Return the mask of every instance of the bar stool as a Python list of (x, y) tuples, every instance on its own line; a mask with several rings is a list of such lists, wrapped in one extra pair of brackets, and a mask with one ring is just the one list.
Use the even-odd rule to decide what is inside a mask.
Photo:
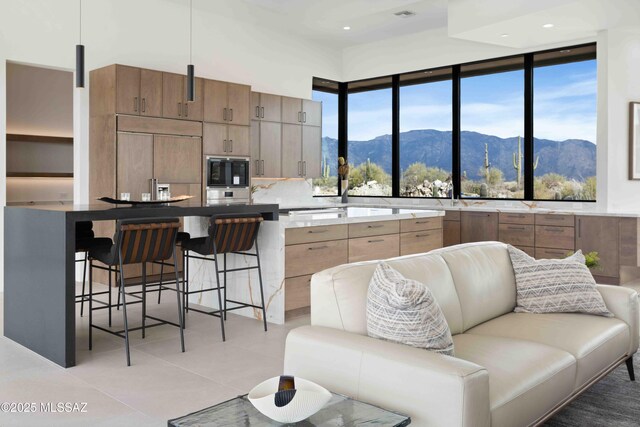
[[(93, 222), (89, 221), (81, 221), (76, 223), (75, 253), (84, 253), (83, 259), (75, 259), (76, 263), (83, 262), (83, 269), (82, 290), (80, 295), (76, 295), (76, 303), (81, 303), (81, 317), (83, 316), (84, 306), (84, 302), (88, 300), (88, 294), (86, 294), (86, 277), (88, 261), (88, 255), (90, 250), (95, 247), (105, 246), (109, 246), (113, 244), (112, 239), (108, 238), (96, 238), (93, 229)], [(111, 287), (106, 291), (93, 294), (98, 295), (108, 294), (109, 296), (108, 305), (111, 305)], [(102, 303), (100, 300), (96, 302)]]
[[(127, 365), (130, 366), (129, 331), (142, 330), (142, 337), (145, 338), (145, 328), (168, 324), (178, 327), (180, 332), (181, 350), (185, 352), (183, 326), (183, 310), (182, 310), (176, 259), (176, 238), (180, 224), (178, 218), (152, 218), (150, 219), (118, 220), (116, 226), (115, 243), (109, 247), (94, 248), (89, 254), (90, 267), (89, 272), (89, 349), (92, 350), (92, 330), (95, 328), (125, 339)], [(157, 261), (165, 261), (172, 257), (174, 261), (176, 293), (178, 308), (178, 324), (146, 314), (146, 288), (147, 284), (146, 265)], [(106, 265), (109, 270), (109, 276), (113, 271), (119, 279), (119, 294), (121, 298), (124, 326), (124, 330), (115, 331), (93, 324), (92, 312), (93, 268), (93, 260), (99, 261)], [(126, 292), (124, 277), (124, 266), (130, 264), (142, 264), (142, 290), (141, 295)], [(137, 303), (142, 303), (142, 326), (129, 329), (127, 314), (127, 295), (138, 299)], [(158, 322), (150, 325), (146, 325), (146, 319), (151, 319)]]
[[(260, 224), (263, 220), (259, 214), (235, 215), (212, 215), (209, 221), (208, 233), (207, 237), (191, 238), (183, 243), (184, 275), (183, 309), (186, 313), (190, 310), (220, 318), (221, 333), (224, 342), (226, 338), (224, 326), (227, 311), (245, 308), (253, 308), (262, 309), (264, 330), (267, 331), (266, 311), (257, 238)], [(261, 305), (258, 305), (227, 299), (227, 273), (257, 269), (260, 289)], [(205, 261), (213, 261), (215, 266), (217, 286), (212, 288), (189, 291), (189, 259), (197, 259)], [(212, 291), (217, 291), (219, 310), (207, 311), (189, 307), (188, 300), (189, 295)], [(257, 265), (247, 267), (227, 269), (227, 254), (236, 254), (256, 257)], [(218, 257), (222, 253), (223, 269), (219, 268)], [(223, 285), (220, 284), (220, 273), (223, 273)], [(232, 303), (235, 307), (228, 308), (226, 303)], [(255, 253), (248, 252), (255, 246)], [(220, 291), (224, 291), (224, 298), (223, 298)], [(194, 251), (197, 255), (192, 255)]]

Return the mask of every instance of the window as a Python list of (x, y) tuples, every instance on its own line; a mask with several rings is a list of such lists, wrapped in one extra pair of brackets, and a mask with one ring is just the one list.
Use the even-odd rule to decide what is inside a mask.
[[(547, 54), (538, 54), (534, 58), (534, 198), (544, 200), (596, 200), (596, 72), (595, 45), (587, 48), (568, 49)], [(566, 62), (576, 55), (585, 59), (578, 62)]]
[[(347, 160), (350, 166), (348, 195), (373, 196), (392, 196), (392, 178), (392, 89), (388, 87), (369, 89), (360, 87), (356, 84), (349, 84), (348, 105), (348, 143)], [(390, 86), (390, 78), (388, 82), (384, 81), (381, 85)], [(352, 88), (358, 91), (353, 93)]]
[(338, 93), (327, 92), (318, 90), (313, 90), (312, 97), (313, 100), (322, 102), (322, 154), (321, 177), (313, 179), (313, 192), (314, 196), (332, 195), (334, 196), (338, 194), (337, 176), (338, 154)]
[(415, 73), (411, 75), (401, 76), (399, 94), (400, 104), (399, 111), (400, 133), (399, 137), (400, 155), (400, 197), (450, 197), (452, 186), (452, 91), (451, 68)]
[(460, 144), (461, 166), (461, 197), (471, 197), (509, 199), (524, 199), (524, 61), (522, 56), (503, 60), (465, 66), (461, 67), (461, 129)]

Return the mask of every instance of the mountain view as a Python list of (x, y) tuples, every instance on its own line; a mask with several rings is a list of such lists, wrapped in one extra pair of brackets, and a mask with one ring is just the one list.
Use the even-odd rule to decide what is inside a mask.
[[(534, 155), (539, 158), (536, 175), (561, 172), (566, 178), (581, 181), (596, 174), (596, 145), (588, 141), (578, 140), (555, 141), (534, 138)], [(504, 173), (504, 180), (511, 181), (516, 179), (516, 171), (513, 166), (513, 153), (517, 153), (518, 137), (503, 138), (464, 130), (461, 134), (461, 168), (471, 180), (482, 180), (481, 170), (485, 156), (485, 143), (487, 145), (491, 167), (499, 169)], [(400, 134), (401, 152), (401, 167), (403, 171), (416, 162), (423, 163), (429, 167), (436, 167), (446, 170), (451, 169), (451, 132), (446, 132), (428, 129), (404, 132)], [(391, 135), (383, 135), (367, 141), (349, 141), (349, 163), (356, 166), (369, 161), (382, 167), (386, 173), (391, 174)], [(337, 139), (323, 137), (323, 156), (329, 166), (331, 175), (336, 174), (337, 156)]]

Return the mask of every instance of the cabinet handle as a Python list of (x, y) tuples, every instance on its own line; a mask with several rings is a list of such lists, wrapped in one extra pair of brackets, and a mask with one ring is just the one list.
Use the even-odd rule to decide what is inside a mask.
[(187, 117), (188, 117), (188, 103), (184, 103), (184, 112), (185, 110), (184, 116)]
[(507, 229), (512, 230), (525, 230), (525, 227), (523, 226), (508, 226)]
[(264, 112), (264, 107), (261, 107), (261, 118), (264, 118), (265, 117)]
[(230, 117), (229, 121), (233, 121), (233, 109), (228, 110), (230, 111)]
[(303, 112), (303, 122), (306, 123), (306, 112)]
[(179, 102), (177, 103), (178, 107), (178, 116), (182, 116), (182, 103)]
[(428, 221), (416, 221), (413, 223), (418, 224), (426, 224), (430, 222)]
[(133, 107), (135, 112), (139, 111), (138, 110), (138, 97), (134, 97)]
[(146, 112), (146, 98), (142, 98), (142, 112)]
[(308, 233), (313, 234), (324, 233), (330, 231), (326, 229), (321, 229), (319, 230), (308, 230)]
[(581, 220), (582, 219), (578, 218), (578, 238), (581, 238)]
[(298, 176), (301, 176), (302, 175), (301, 168), (301, 163), (303, 162), (299, 161), (298, 162)]
[(367, 228), (372, 229), (377, 228), (381, 228), (385, 226), (383, 225), (368, 225)]
[(264, 160), (261, 160), (261, 175), (264, 175)]
[(303, 161), (303, 176), (306, 176), (307, 174), (306, 161)]
[(564, 231), (564, 229), (558, 228), (553, 228), (547, 227), (546, 226), (545, 231), (555, 233), (563, 233)]
[(258, 118), (260, 117), (259, 110), (259, 106), (256, 106), (256, 108), (255, 117)]
[(429, 237), (430, 235), (430, 233), (425, 233), (427, 234), (416, 234), (415, 236), (416, 238)]
[(309, 247), (308, 250), (317, 250), (326, 249), (329, 247), (326, 245), (322, 245), (324, 246), (314, 247)]
[(227, 152), (227, 140), (225, 140), (227, 139), (223, 140), (223, 152)]
[(233, 140), (229, 140), (229, 152), (233, 152)]
[(260, 171), (259, 160), (255, 160), (255, 172), (256, 176), (258, 176), (260, 175)]
[(303, 121), (301, 119), (301, 112), (298, 112), (298, 116), (297, 121), (299, 122)]
[(374, 240), (368, 240), (368, 243), (374, 243), (383, 242), (386, 240), (382, 239), (376, 239)]
[(224, 108), (223, 111), (223, 120), (226, 121), (227, 119), (227, 108)]

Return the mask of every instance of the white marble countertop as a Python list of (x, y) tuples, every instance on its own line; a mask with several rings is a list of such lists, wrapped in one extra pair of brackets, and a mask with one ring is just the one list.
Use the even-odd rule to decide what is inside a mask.
[(357, 223), (366, 222), (394, 220), (444, 216), (444, 211), (440, 210), (424, 209), (416, 209), (381, 207), (342, 207), (328, 207), (318, 210), (316, 206), (311, 210), (303, 210), (293, 211), (288, 214), (281, 214), (279, 220), (281, 225), (285, 228), (292, 228), (314, 226)]

